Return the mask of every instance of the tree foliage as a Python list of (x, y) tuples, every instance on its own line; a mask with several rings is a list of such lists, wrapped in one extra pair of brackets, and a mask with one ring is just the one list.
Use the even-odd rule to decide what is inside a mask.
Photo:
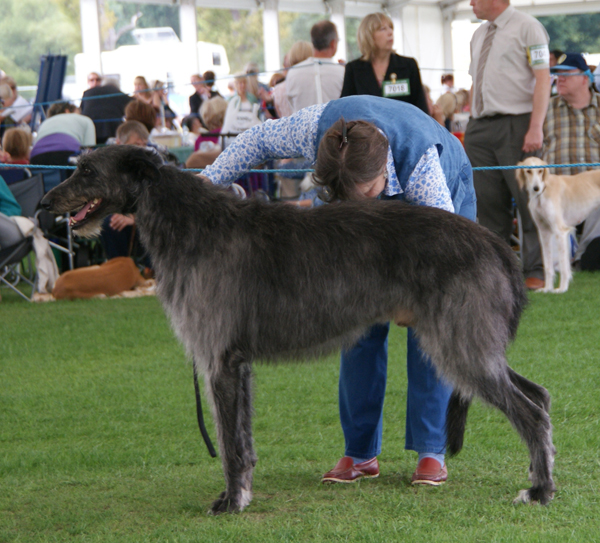
[(600, 13), (590, 13), (588, 14), (565, 15), (542, 17), (538, 17), (539, 21), (544, 25), (550, 37), (550, 49), (558, 49), (572, 53), (600, 53), (600, 34), (598, 30), (600, 27)]
[(72, 17), (66, 14), (70, 0), (49, 0), (42, 2), (38, 0), (0, 0), (0, 68), (14, 77), (19, 85), (37, 84), (41, 54), (65, 54), (72, 60), (73, 55), (81, 50), (81, 35), (78, 21), (75, 25)]

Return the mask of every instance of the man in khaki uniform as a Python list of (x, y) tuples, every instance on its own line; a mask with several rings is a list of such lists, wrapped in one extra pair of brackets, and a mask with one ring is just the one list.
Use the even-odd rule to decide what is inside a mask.
[[(543, 125), (550, 94), (548, 34), (542, 25), (534, 18), (518, 11), (506, 0), (470, 0), (476, 17), (487, 20), (474, 34), (471, 43), (471, 58), (470, 73), (473, 79), (471, 117), (465, 135), (465, 148), (473, 167), (514, 165), (528, 154), (533, 154), (541, 149), (543, 141)], [(543, 268), (537, 231), (529, 213), (525, 193), (519, 190), (513, 170), (474, 172), (479, 222), (509, 242), (513, 227), (512, 198), (516, 202), (522, 221), (523, 268), (528, 289), (543, 288)]]

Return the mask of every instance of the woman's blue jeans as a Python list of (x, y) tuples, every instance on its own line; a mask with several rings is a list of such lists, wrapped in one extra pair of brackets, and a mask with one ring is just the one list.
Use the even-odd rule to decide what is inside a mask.
[[(369, 459), (380, 454), (382, 438), (382, 422), (387, 373), (387, 355), (389, 323), (374, 325), (352, 349), (342, 352), (339, 386), (339, 406), (341, 423), (345, 438), (345, 455), (357, 458)], [(409, 327), (407, 343), (407, 368), (408, 380), (405, 449), (423, 453), (445, 454), (446, 433), (445, 429), (446, 411), (452, 388), (437, 378), (435, 371), (428, 357), (420, 350), (417, 338)], [(464, 184), (464, 194), (456, 213), (475, 221), (476, 211), (476, 200), (472, 182), (472, 174), (469, 165), (463, 175), (471, 181)]]

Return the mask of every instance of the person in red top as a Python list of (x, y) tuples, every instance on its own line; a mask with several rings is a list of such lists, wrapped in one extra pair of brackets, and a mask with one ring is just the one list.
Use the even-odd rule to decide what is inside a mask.
[[(8, 128), (5, 132), (2, 138), (2, 150), (0, 150), (0, 161), (6, 164), (25, 165), (30, 163), (29, 156), (32, 139), (30, 134), (27, 130), (19, 128)], [(25, 168), (11, 168), (1, 167), (0, 173), (7, 185), (20, 181), (26, 177)]]
[(26, 130), (19, 128), (10, 128), (5, 133), (2, 139), (2, 148), (6, 154), (4, 162), (7, 163), (24, 165), (30, 163), (29, 157), (32, 140), (31, 134)]

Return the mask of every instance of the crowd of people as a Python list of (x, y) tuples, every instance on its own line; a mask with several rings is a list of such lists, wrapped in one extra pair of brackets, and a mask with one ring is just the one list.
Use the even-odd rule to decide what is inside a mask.
[[(205, 181), (227, 185), (266, 160), (281, 160), (280, 169), (316, 168), (309, 187), (293, 179), (285, 194), (298, 206), (318, 205), (331, 200), (379, 198), (437, 207), (477, 221), (510, 242), (514, 229), (514, 201), (522, 219), (522, 265), (528, 289), (543, 288), (543, 268), (537, 232), (528, 210), (526, 197), (511, 170), (472, 171), (472, 166), (512, 166), (529, 154), (539, 154), (550, 163), (596, 163), (600, 157), (600, 129), (599, 104), (591, 70), (581, 54), (550, 52), (548, 33), (536, 19), (513, 8), (507, 0), (471, 0), (475, 15), (485, 21), (472, 37), (471, 54), (472, 90), (456, 89), (452, 73), (441, 77), (442, 94), (434, 104), (423, 82), (416, 60), (395, 53), (393, 21), (383, 13), (370, 14), (361, 21), (358, 31), (359, 58), (347, 63), (335, 61), (339, 37), (334, 23), (324, 19), (311, 28), (310, 40), (295, 43), (285, 57), (283, 71), (272, 76), (269, 86), (258, 81), (258, 66), (251, 64), (232, 79), (232, 96), (226, 101), (214, 87), (215, 75), (211, 72), (192, 75), (189, 113), (181, 122), (196, 147), (186, 166), (204, 168)], [(2, 161), (18, 164), (64, 164), (83, 147), (107, 142), (152, 147), (168, 161), (169, 152), (151, 141), (151, 133), (173, 127), (177, 117), (169, 105), (164, 83), (136, 77), (133, 97), (120, 93), (118, 86), (93, 72), (80, 110), (69, 104), (53, 104), (34, 141), (16, 126), (22, 120), (0, 116), (3, 123)], [(373, 327), (354, 347), (342, 352), (339, 391), (340, 416), (345, 439), (345, 455), (322, 479), (326, 482), (350, 482), (380, 474), (377, 459), (382, 449), (382, 426), (387, 366), (388, 323)], [(451, 388), (439, 378), (409, 328), (407, 344), (408, 391), (405, 446), (419, 455), (411, 483), (438, 486), (449, 477), (445, 460), (445, 414)], [(114, 215), (107, 220), (103, 241), (110, 257), (122, 255), (129, 248), (136, 217)], [(600, 218), (600, 211), (586, 220), (574, 258), (583, 263), (586, 250), (598, 250)], [(470, 116), (463, 143), (452, 134), (454, 115), (466, 113)], [(0, 93), (6, 109), (17, 99), (16, 87), (2, 81)], [(560, 173), (575, 173), (586, 168), (573, 166)]]

